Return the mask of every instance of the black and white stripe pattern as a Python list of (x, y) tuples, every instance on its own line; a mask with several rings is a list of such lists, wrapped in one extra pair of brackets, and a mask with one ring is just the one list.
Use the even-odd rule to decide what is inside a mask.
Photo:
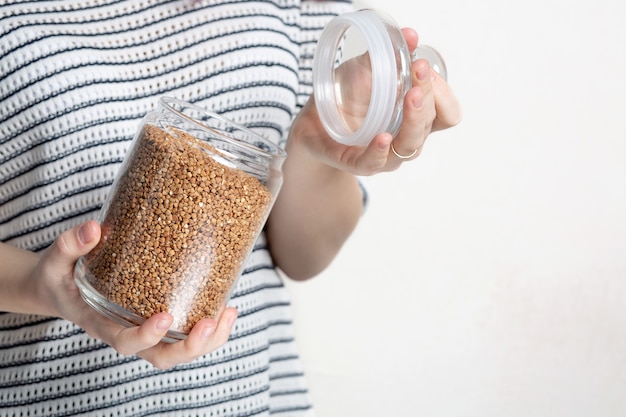
[[(276, 142), (284, 141), (290, 121), (311, 92), (311, 65), (316, 39), (324, 25), (336, 14), (351, 10), (348, 1), (301, 2), (297, 0), (238, 1), (230, 0), (158, 0), (124, 1), (120, 0), (3, 1), (0, 9), (0, 240), (35, 252), (48, 246), (61, 231), (97, 215), (141, 118), (155, 105), (157, 97), (165, 95), (193, 102), (226, 116), (257, 131)], [(309, 416), (313, 414), (294, 342), (288, 296), (275, 270), (263, 235), (258, 242), (230, 302), (241, 312), (229, 343), (223, 348), (192, 363), (164, 372), (135, 357), (122, 357), (66, 321), (45, 317), (0, 313), (0, 416), (152, 416)]]

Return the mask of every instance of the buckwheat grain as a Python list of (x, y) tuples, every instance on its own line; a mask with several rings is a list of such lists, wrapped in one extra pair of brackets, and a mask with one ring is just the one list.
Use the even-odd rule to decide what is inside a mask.
[(187, 334), (196, 322), (205, 317), (215, 318), (227, 298), (264, 223), (272, 200), (271, 192), (255, 177), (240, 170), (225, 166), (213, 158), (215, 149), (183, 132), (165, 130), (147, 123), (137, 139), (136, 146), (118, 183), (111, 203), (102, 223), (102, 237), (100, 243), (86, 258), (89, 282), (99, 293), (117, 305), (146, 319), (159, 312), (168, 311), (176, 318), (172, 328)]

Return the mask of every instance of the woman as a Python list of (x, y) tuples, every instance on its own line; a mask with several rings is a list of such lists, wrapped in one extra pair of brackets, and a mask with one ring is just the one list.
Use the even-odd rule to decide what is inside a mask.
[[(298, 281), (316, 276), (333, 259), (360, 219), (364, 194), (355, 176), (393, 170), (416, 157), (430, 132), (455, 125), (460, 120), (460, 108), (444, 80), (432, 72), (424, 60), (412, 64), (413, 87), (406, 96), (403, 125), (398, 136), (378, 135), (367, 148), (345, 147), (328, 138), (319, 122), (311, 94), (311, 63), (318, 35), (331, 17), (351, 10), (349, 2), (284, 0), (265, 1), (93, 0), (19, 2), (0, 6), (1, 51), (0, 164), (0, 309), (0, 386), (0, 415), (183, 416), (314, 415), (293, 339), (289, 300), (276, 268)], [(267, 223), (266, 232), (259, 239), (229, 303), (218, 320), (203, 319), (195, 326), (186, 340), (175, 343), (160, 342), (173, 319), (168, 313), (158, 313), (139, 327), (125, 328), (102, 317), (83, 302), (71, 275), (75, 261), (95, 246), (102, 233), (95, 219), (142, 116), (164, 95), (192, 102), (254, 129), (287, 149), (288, 157), (284, 165), (284, 184)], [(411, 48), (418, 44), (415, 31), (403, 31)]]

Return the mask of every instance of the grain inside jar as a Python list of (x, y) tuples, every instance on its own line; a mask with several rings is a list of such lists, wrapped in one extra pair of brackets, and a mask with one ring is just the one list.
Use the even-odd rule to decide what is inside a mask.
[(100, 243), (86, 258), (88, 281), (100, 294), (119, 306), (144, 318), (165, 311), (175, 316), (172, 328), (187, 334), (196, 322), (205, 317), (214, 318), (228, 298), (252, 246), (264, 224), (272, 199), (270, 191), (255, 177), (241, 170), (226, 166), (215, 159), (216, 149), (182, 131), (168, 131), (146, 123), (137, 139), (133, 153), (120, 177), (109, 207), (102, 222), (102, 237)]

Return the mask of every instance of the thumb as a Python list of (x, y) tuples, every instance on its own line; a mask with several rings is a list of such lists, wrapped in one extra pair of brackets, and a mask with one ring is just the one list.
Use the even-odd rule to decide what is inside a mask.
[(50, 267), (57, 270), (60, 274), (65, 274), (72, 269), (74, 264), (81, 256), (85, 255), (96, 246), (100, 239), (101, 233), (100, 225), (95, 221), (92, 220), (65, 231), (54, 242), (46, 253), (46, 255), (52, 261)]

